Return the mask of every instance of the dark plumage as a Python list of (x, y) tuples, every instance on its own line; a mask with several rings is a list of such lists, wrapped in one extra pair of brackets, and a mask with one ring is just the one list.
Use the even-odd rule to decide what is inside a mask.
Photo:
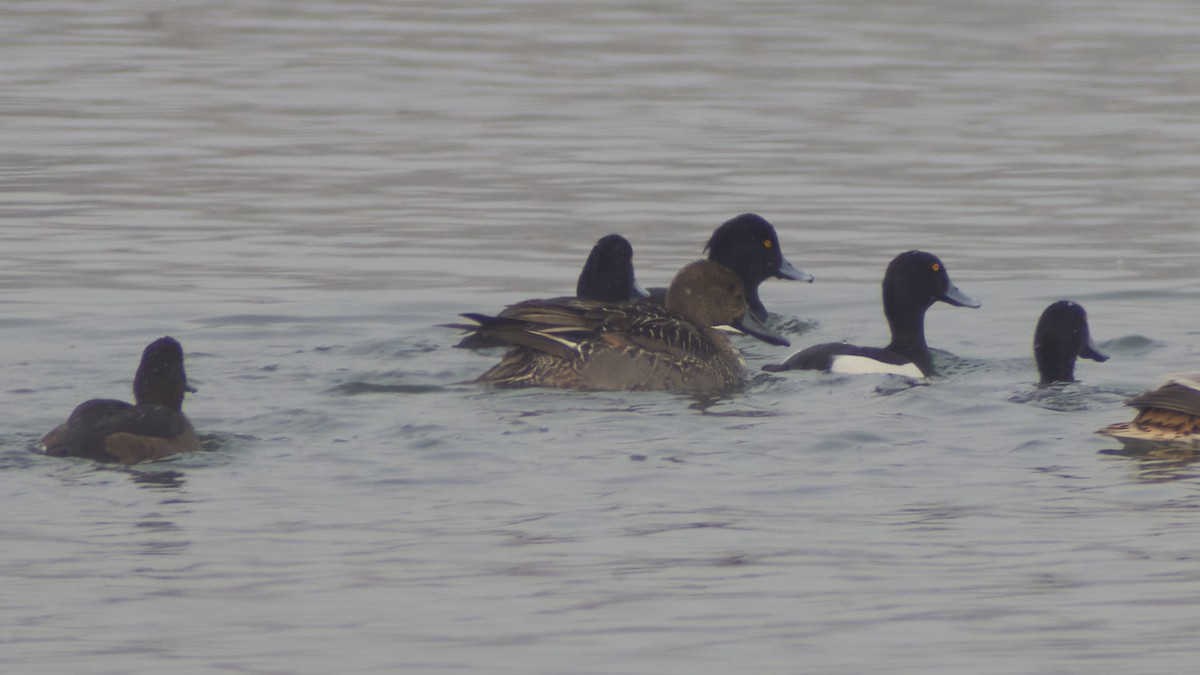
[[(754, 318), (760, 322), (765, 321), (768, 313), (759, 297), (758, 289), (762, 282), (772, 277), (812, 282), (814, 276), (794, 266), (783, 257), (775, 228), (765, 219), (756, 214), (746, 213), (730, 219), (714, 230), (704, 249), (708, 254), (708, 260), (722, 265), (734, 271), (742, 282), (747, 302)], [(661, 289), (651, 289), (651, 299), (661, 303), (665, 298), (665, 291)]]
[(45, 453), (52, 456), (77, 456), (102, 461), (113, 461), (129, 464), (200, 449), (199, 440), (190, 422), (181, 411), (185, 391), (189, 390), (183, 365), (183, 352), (179, 343), (171, 337), (163, 337), (146, 347), (134, 379), (134, 404), (108, 399), (92, 399), (77, 406), (66, 421), (40, 439)]
[(1074, 382), (1074, 369), (1077, 356), (1101, 362), (1108, 360), (1108, 356), (1100, 352), (1091, 338), (1086, 313), (1079, 304), (1066, 300), (1062, 300), (1049, 305), (1040, 317), (1035, 330), (1033, 349), (1040, 377), (1040, 385), (1046, 385), (1056, 382)]
[[(609, 302), (623, 302), (645, 297), (649, 294), (637, 284), (632, 261), (633, 251), (631, 244), (620, 234), (610, 234), (598, 240), (592, 249), (578, 278), (575, 298)], [(476, 333), (466, 336), (454, 346), (460, 348), (479, 349), (502, 346), (504, 342)], [(518, 304), (504, 310), (498, 316), (508, 316)], [(563, 297), (555, 300), (564, 300), (569, 298)]]
[(814, 276), (794, 266), (784, 258), (775, 229), (767, 220), (756, 214), (746, 213), (725, 222), (714, 231), (705, 248), (708, 253), (708, 259), (732, 269), (739, 277), (745, 289), (747, 302), (754, 317), (761, 322), (767, 319), (767, 311), (759, 297), (758, 288), (762, 282), (771, 277), (812, 282)]
[(575, 297), (606, 302), (621, 302), (647, 296), (646, 292), (637, 284), (632, 261), (633, 251), (631, 244), (620, 234), (610, 234), (597, 241), (588, 257), (578, 279)]
[(925, 339), (924, 320), (927, 310), (936, 302), (941, 301), (956, 306), (976, 308), (981, 304), (957, 288), (950, 280), (944, 265), (934, 254), (920, 251), (909, 251), (894, 258), (888, 266), (882, 282), (882, 298), (884, 310), (892, 335), (891, 341), (885, 348), (865, 347), (843, 343), (829, 343), (816, 345), (794, 354), (781, 364), (763, 366), (764, 370), (771, 372), (806, 369), (845, 373), (891, 373), (923, 378), (934, 373), (931, 354)]
[(1114, 424), (1099, 430), (1100, 434), (1116, 438), (1130, 446), (1173, 446), (1200, 447), (1200, 372), (1174, 375), (1161, 387), (1144, 393), (1127, 401), (1126, 405), (1139, 410), (1132, 422)]
[(659, 390), (693, 393), (720, 393), (739, 385), (744, 375), (744, 360), (728, 338), (713, 326), (730, 326), (776, 345), (788, 342), (759, 323), (748, 313), (741, 281), (729, 269), (707, 261), (698, 261), (683, 268), (671, 284), (665, 307), (644, 303), (607, 303), (575, 299), (556, 299), (521, 303), (505, 316), (464, 315), (480, 324), (472, 329), (482, 335), (503, 340), (513, 346), (500, 362), (477, 381), (514, 386), (539, 386), (585, 390)]

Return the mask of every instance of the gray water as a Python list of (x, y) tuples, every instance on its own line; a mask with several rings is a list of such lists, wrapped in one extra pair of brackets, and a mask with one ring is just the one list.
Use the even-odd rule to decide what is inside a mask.
[[(0, 460), (0, 659), (6, 673), (64, 672), (956, 673), (1194, 672), (1200, 623), (1200, 471), (1187, 457), (1131, 455), (1093, 430), (1131, 417), (1122, 400), (1200, 362), (1200, 189), (1200, 7), (1188, 0), (761, 2), (85, 2), (6, 3), (0, 11), (0, 336), (4, 381)], [(525, 298), (569, 293), (592, 242), (613, 231), (631, 238), (642, 284), (659, 285), (700, 252), (713, 226), (746, 210), (775, 222), (786, 257), (818, 278), (813, 285), (770, 281), (761, 294), (798, 347), (824, 340), (886, 343), (877, 284), (890, 257), (911, 247), (934, 251), (982, 309), (933, 308), (927, 328), (946, 375), (922, 386), (883, 376), (758, 375), (742, 394), (710, 402), (663, 394), (494, 391), (468, 383), (499, 357), (449, 348), (458, 335), (437, 325)], [(196, 394), (184, 405), (209, 451), (130, 469), (38, 456), (29, 447), (85, 398), (125, 396), (142, 347), (165, 333), (182, 341)], [(1038, 393), (1029, 346), (1040, 310), (1061, 297), (1082, 302), (1109, 363), (1080, 362), (1077, 385)], [(740, 343), (754, 369), (791, 352), (750, 341)]]

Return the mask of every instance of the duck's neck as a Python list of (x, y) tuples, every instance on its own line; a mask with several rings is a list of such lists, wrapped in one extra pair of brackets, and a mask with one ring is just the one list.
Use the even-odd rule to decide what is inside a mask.
[(768, 317), (767, 310), (759, 297), (757, 285), (749, 284), (743, 281), (745, 292), (745, 296), (749, 311), (755, 319), (761, 322), (766, 321)]
[(140, 368), (134, 380), (134, 394), (135, 402), (140, 405), (160, 405), (176, 410), (181, 410), (185, 392), (186, 380), (182, 372), (177, 373), (172, 370), (166, 373), (152, 371), (155, 365), (148, 368)]
[(927, 375), (933, 374), (932, 359), (926, 342), (924, 330), (924, 320), (927, 307), (915, 312), (893, 312), (888, 314), (887, 318), (892, 336), (888, 349), (909, 358)]
[(1056, 382), (1073, 382), (1075, 361), (1073, 357), (1058, 353), (1053, 347), (1044, 347), (1038, 350), (1035, 355), (1040, 376), (1040, 384), (1044, 385)]

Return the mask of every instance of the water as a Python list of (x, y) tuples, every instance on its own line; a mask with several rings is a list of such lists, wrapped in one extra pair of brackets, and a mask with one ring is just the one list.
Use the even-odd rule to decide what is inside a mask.
[[(0, 483), (8, 514), (0, 528), (0, 655), (11, 672), (837, 672), (972, 673), (1192, 671), (1200, 601), (1197, 468), (1185, 457), (1129, 456), (1093, 430), (1130, 417), (1121, 400), (1200, 362), (1195, 174), (1200, 166), (1200, 12), (1191, 2), (625, 2), (586, 0), (568, 3), (35, 3), (6, 5), (0, 25), (0, 313), (5, 378)], [(884, 344), (877, 283), (889, 258), (910, 247), (933, 250), (982, 309), (933, 308), (927, 326), (947, 376), (928, 385), (803, 373), (757, 378), (742, 395), (712, 402), (666, 395), (493, 391), (466, 384), (498, 358), (449, 348), (458, 336), (436, 325), (525, 298), (569, 292), (592, 241), (617, 230), (632, 239), (642, 284), (663, 285), (725, 218), (754, 210), (776, 223), (785, 255), (818, 278), (813, 286), (768, 281), (761, 295), (790, 327), (796, 347), (831, 339)], [(211, 451), (130, 469), (35, 456), (27, 448), (84, 398), (126, 395), (141, 347), (165, 333), (182, 340), (197, 393), (184, 406)], [(1062, 297), (1083, 303), (1109, 363), (1080, 362), (1080, 384), (1041, 393), (1032, 384), (1031, 332), (1042, 307)], [(790, 353), (747, 341), (752, 366)]]

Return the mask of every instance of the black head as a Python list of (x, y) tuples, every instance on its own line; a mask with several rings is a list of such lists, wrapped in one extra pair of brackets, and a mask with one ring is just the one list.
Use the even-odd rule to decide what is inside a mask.
[(774, 277), (812, 282), (813, 276), (795, 267), (783, 257), (775, 229), (767, 220), (753, 213), (746, 213), (729, 220), (716, 229), (705, 246), (709, 259), (734, 271), (741, 280), (746, 291), (747, 300), (757, 318), (762, 319), (766, 318), (766, 311), (758, 297), (758, 286), (768, 278)]
[(134, 379), (134, 397), (137, 404), (153, 404), (165, 406), (177, 410), (181, 409), (185, 392), (191, 390), (188, 386), (183, 364), (183, 353), (181, 345), (172, 337), (163, 337), (146, 346)]
[(611, 234), (599, 240), (594, 246), (582, 270), (577, 283), (576, 296), (585, 299), (609, 302), (622, 302), (639, 297), (643, 297), (647, 294), (637, 285), (632, 262), (633, 250), (629, 242), (621, 235)]
[(894, 258), (888, 266), (882, 284), (883, 307), (893, 337), (887, 348), (914, 361), (922, 371), (928, 374), (932, 369), (932, 362), (925, 339), (924, 328), (925, 313), (935, 302), (942, 301), (957, 306), (977, 308), (981, 304), (958, 290), (950, 280), (943, 263), (935, 255), (920, 251), (909, 251)]
[(884, 307), (890, 321), (894, 313), (903, 312), (922, 314), (938, 300), (955, 306), (978, 308), (981, 304), (958, 289), (951, 281), (944, 265), (937, 256), (926, 252), (913, 250), (896, 256), (888, 265), (882, 284)]
[(1074, 381), (1074, 367), (1077, 356), (1101, 362), (1106, 361), (1109, 357), (1098, 350), (1091, 338), (1085, 310), (1075, 302), (1063, 300), (1049, 305), (1043, 312), (1036, 326), (1034, 338), (1034, 353), (1042, 384)]

